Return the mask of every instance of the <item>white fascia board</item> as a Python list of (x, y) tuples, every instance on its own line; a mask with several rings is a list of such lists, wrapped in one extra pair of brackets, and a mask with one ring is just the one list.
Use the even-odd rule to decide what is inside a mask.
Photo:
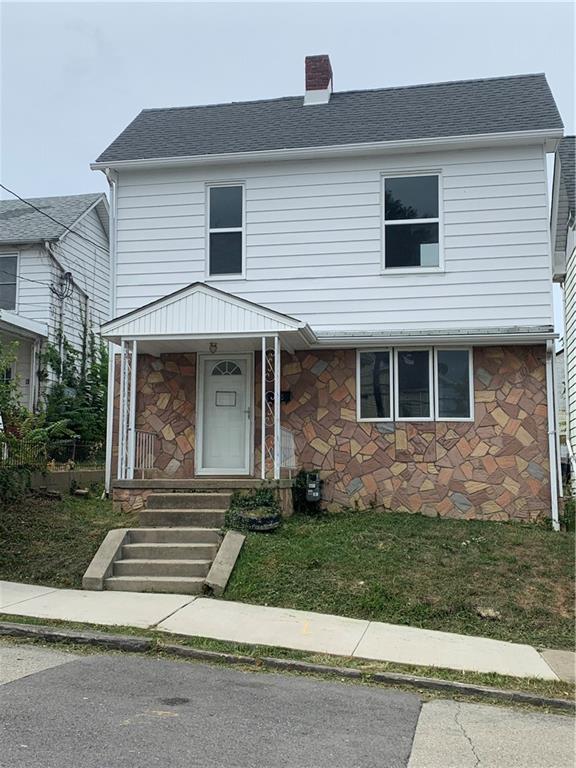
[(48, 327), (45, 323), (41, 323), (1, 309), (0, 314), (0, 326), (7, 331), (12, 330), (31, 337), (48, 338)]
[(106, 210), (108, 213), (108, 202), (105, 193), (101, 193), (101, 196), (95, 201), (66, 228), (62, 235), (60, 235), (55, 241), (60, 242), (70, 234), (75, 234), (80, 235), (74, 229), (90, 212), (105, 201)]
[(554, 151), (563, 134), (562, 130), (522, 131), (462, 136), (359, 143), (353, 144), (280, 149), (177, 157), (97, 162), (89, 164), (92, 170), (114, 170), (162, 167), (187, 166), (280, 160), (315, 159), (325, 157), (344, 157), (350, 155), (364, 155), (409, 152), (420, 152), (431, 150), (469, 148), (497, 145), (504, 146), (508, 144), (544, 144), (547, 151)]
[(264, 330), (257, 329), (243, 332), (187, 334), (169, 334), (131, 335), (121, 336), (116, 332), (101, 332), (102, 337), (111, 343), (119, 345), (123, 341), (153, 342), (174, 341), (191, 341), (189, 342), (228, 340), (271, 338), (277, 335), (282, 339), (291, 339), (292, 343), (296, 344), (295, 348), (301, 348), (298, 339), (302, 341), (305, 348), (309, 348), (315, 339), (310, 329), (284, 329), (277, 331), (268, 329)]

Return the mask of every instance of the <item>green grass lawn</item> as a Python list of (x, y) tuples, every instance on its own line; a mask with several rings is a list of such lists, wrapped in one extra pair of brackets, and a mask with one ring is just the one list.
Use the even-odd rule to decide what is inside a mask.
[(31, 497), (21, 502), (0, 508), (0, 579), (34, 583), (57, 587), (80, 588), (84, 572), (107, 532), (112, 528), (134, 526), (138, 524), (135, 515), (113, 514), (111, 501), (100, 499), (97, 493), (92, 497), (86, 498), (67, 496), (60, 500)]
[[(566, 649), (574, 647), (574, 534), (555, 533), (538, 526), (430, 519), (422, 516), (376, 512), (350, 513), (314, 518), (295, 516), (274, 533), (249, 533), (224, 599), (303, 609), (503, 639)], [(137, 526), (136, 515), (112, 513), (112, 504), (96, 495), (89, 499), (69, 497), (60, 500), (33, 498), (0, 510), (0, 579), (79, 589), (82, 576), (103, 538), (111, 528)], [(495, 609), (502, 615), (499, 620), (480, 619), (476, 611), (478, 606)]]
[[(249, 533), (225, 594), (225, 599), (302, 609), (534, 644), (543, 647), (574, 648), (574, 535), (553, 532), (536, 525), (529, 525), (431, 519), (417, 515), (372, 512), (352, 512), (318, 518), (295, 516), (274, 533)], [(502, 614), (499, 620), (482, 619), (477, 613), (477, 607), (491, 608)]]

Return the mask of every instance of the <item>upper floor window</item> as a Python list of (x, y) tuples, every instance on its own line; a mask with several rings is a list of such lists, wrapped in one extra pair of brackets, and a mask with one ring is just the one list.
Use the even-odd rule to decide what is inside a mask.
[(244, 230), (243, 187), (239, 185), (233, 186), (213, 186), (208, 189), (209, 196), (208, 275), (212, 276), (243, 275)]
[(17, 282), (17, 269), (18, 257), (14, 254), (9, 255), (0, 255), (0, 308), (9, 311), (15, 310), (16, 306)]
[(384, 189), (384, 265), (386, 269), (436, 268), (440, 267), (440, 220), (439, 216), (440, 210), (439, 194), (440, 178), (437, 174), (397, 177), (387, 177), (383, 179)]

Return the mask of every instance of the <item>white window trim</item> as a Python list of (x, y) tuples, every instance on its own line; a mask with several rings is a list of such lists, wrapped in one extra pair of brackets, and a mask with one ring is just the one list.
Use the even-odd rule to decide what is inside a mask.
[[(381, 237), (381, 275), (396, 275), (422, 273), (445, 273), (443, 222), (444, 205), (442, 171), (438, 169), (414, 170), (407, 171), (381, 172), (380, 195)], [(438, 266), (428, 267), (386, 267), (385, 252), (385, 234), (386, 226), (393, 226), (397, 224), (422, 223), (438, 223), (438, 238), (439, 260)], [(385, 179), (410, 177), (408, 176), (438, 176), (438, 217), (426, 219), (395, 220), (387, 223), (385, 216)]]
[[(206, 184), (205, 196), (206, 222), (206, 230), (205, 251), (206, 255), (205, 264), (205, 277), (207, 281), (225, 281), (246, 279), (246, 186), (244, 181), (232, 180), (212, 182)], [(210, 233), (216, 233), (237, 232), (241, 232), (242, 236), (241, 240), (242, 254), (242, 271), (237, 273), (222, 274), (214, 275), (210, 275)], [(212, 230), (210, 227), (210, 190), (217, 187), (241, 187), (242, 191), (242, 226), (234, 228), (220, 228)]]
[[(356, 360), (356, 386), (357, 394), (356, 401), (357, 421), (369, 423), (389, 423), (394, 421), (394, 356), (392, 348), (376, 348), (372, 349), (357, 349)], [(390, 390), (389, 405), (390, 417), (378, 417), (370, 418), (361, 416), (361, 354), (372, 352), (388, 352), (390, 365)]]
[[(21, 281), (19, 277), (20, 269), (21, 257), (20, 251), (12, 251), (8, 252), (0, 252), (0, 260), (9, 257), (16, 257), (16, 266), (15, 283), (16, 287), (15, 294), (15, 305), (13, 309), (5, 309), (4, 312), (11, 312), (17, 314), (19, 309), (20, 299), (20, 289)], [(3, 273), (0, 273), (0, 280), (3, 275)]]
[[(401, 422), (421, 422), (434, 421), (434, 399), (433, 386), (434, 382), (433, 367), (433, 351), (431, 347), (407, 347), (398, 347), (394, 349), (394, 410), (395, 420)], [(399, 398), (399, 393), (398, 356), (399, 352), (414, 352), (416, 351), (423, 351), (428, 352), (429, 364), (429, 387), (430, 415), (427, 417), (401, 417), (398, 412)]]
[[(356, 350), (356, 413), (357, 421), (366, 423), (393, 422), (454, 422), (466, 422), (473, 423), (475, 419), (474, 351), (474, 347), (462, 346), (457, 347), (445, 345), (431, 347), (427, 346), (413, 347), (408, 345), (393, 348), (387, 347), (380, 347)], [(427, 351), (429, 355), (429, 369), (430, 403), (431, 415), (427, 417), (400, 417), (398, 413), (399, 391), (398, 362), (398, 353), (406, 351)], [(438, 358), (437, 353), (444, 350), (453, 351), (464, 351), (468, 353), (469, 367), (469, 384), (470, 416), (465, 418), (443, 417), (439, 416)], [(360, 355), (364, 352), (389, 352), (391, 362), (391, 389), (390, 418), (361, 418), (361, 392)]]
[[(436, 416), (435, 420), (439, 422), (475, 422), (475, 401), (474, 378), (473, 347), (459, 347), (441, 346), (434, 348), (434, 409)], [(470, 417), (444, 417), (439, 415), (439, 397), (438, 374), (438, 351), (460, 351), (468, 353), (469, 371), (469, 393), (470, 413)]]

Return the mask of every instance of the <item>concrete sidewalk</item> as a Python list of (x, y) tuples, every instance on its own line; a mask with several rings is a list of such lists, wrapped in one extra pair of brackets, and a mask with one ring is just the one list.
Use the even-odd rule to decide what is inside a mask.
[(118, 625), (157, 629), (170, 633), (258, 645), (273, 646), (325, 654), (486, 673), (493, 672), (509, 676), (569, 681), (574, 672), (574, 654), (539, 652), (531, 646), (475, 637), (295, 610), (245, 604), (186, 595), (170, 595), (123, 592), (99, 592), (59, 589), (0, 581), (0, 612), (15, 615), (113, 626)]

